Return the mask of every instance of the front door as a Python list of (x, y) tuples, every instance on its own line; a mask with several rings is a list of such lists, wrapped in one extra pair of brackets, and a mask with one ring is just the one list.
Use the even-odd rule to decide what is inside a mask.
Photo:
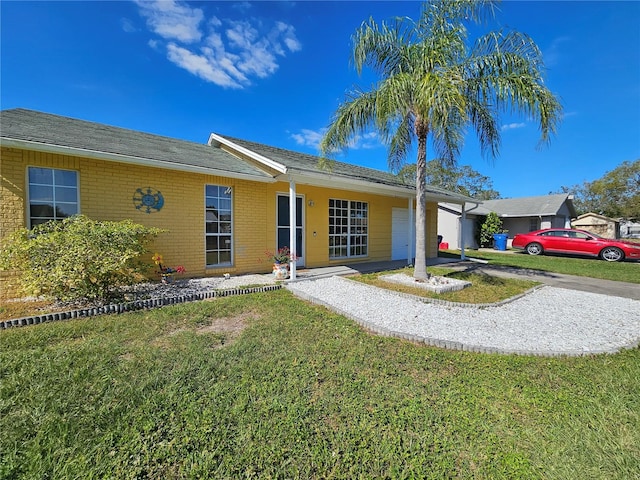
[[(290, 241), (289, 226), (290, 222), (289, 195), (277, 195), (277, 248), (290, 247)], [(303, 241), (304, 237), (303, 228), (304, 206), (303, 198), (299, 195), (296, 199), (296, 254), (298, 259), (296, 265), (299, 266), (304, 266), (304, 258)]]

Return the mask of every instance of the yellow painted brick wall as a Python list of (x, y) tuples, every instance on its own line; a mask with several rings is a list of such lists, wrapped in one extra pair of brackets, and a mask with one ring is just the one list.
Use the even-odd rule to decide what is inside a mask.
[[(169, 230), (157, 238), (151, 250), (162, 254), (168, 266), (184, 265), (189, 276), (220, 275), (224, 273), (238, 274), (270, 271), (271, 267), (264, 254), (265, 250), (274, 250), (277, 244), (276, 229), (276, 198), (279, 193), (288, 195), (289, 183), (264, 183), (147, 167), (3, 147), (0, 152), (0, 239), (19, 228), (26, 226), (26, 175), (28, 166), (36, 166), (76, 170), (79, 174), (80, 212), (93, 219), (117, 221), (129, 218), (137, 223)], [(407, 208), (407, 199), (302, 185), (297, 185), (297, 193), (304, 198), (304, 255), (307, 268), (347, 262), (343, 259), (330, 261), (328, 255), (328, 207), (330, 198), (367, 202), (369, 207), (368, 256), (355, 258), (350, 261), (382, 261), (391, 259), (391, 233), (392, 207)], [(205, 266), (205, 188), (207, 184), (229, 186), (233, 188), (233, 267), (207, 268)], [(160, 191), (165, 199), (163, 209), (148, 214), (135, 208), (133, 200), (135, 189), (147, 187)], [(427, 218), (428, 257), (437, 256), (437, 205), (428, 203)], [(0, 271), (0, 292), (5, 293), (15, 290), (15, 275)]]
[[(2, 148), (0, 152), (0, 216), (0, 239), (26, 224), (26, 199), (27, 167), (32, 166), (71, 169), (79, 172), (80, 212), (93, 219), (115, 221), (130, 219), (137, 223), (169, 230), (157, 238), (151, 250), (162, 253), (167, 266), (184, 265), (188, 276), (218, 275), (225, 273), (237, 274), (266, 270), (266, 265), (259, 265), (259, 254), (267, 248), (266, 233), (266, 212), (266, 185), (261, 183), (97, 160), (15, 149)], [(234, 266), (205, 269), (205, 188), (207, 184), (229, 186), (233, 187)], [(133, 199), (136, 188), (160, 190), (164, 198), (164, 208), (149, 214), (135, 208)], [(16, 292), (15, 272), (0, 272), (0, 295), (7, 297)]]
[[(316, 187), (301, 184), (296, 186), (296, 193), (303, 196), (304, 214), (303, 218), (305, 237), (303, 248), (306, 267), (315, 267), (348, 262), (379, 261), (391, 260), (392, 226), (392, 208), (407, 208), (407, 199), (383, 196), (366, 193)], [(329, 228), (328, 224), (329, 206), (329, 199), (335, 199), (367, 202), (369, 215), (368, 222), (369, 227), (368, 238), (369, 251), (367, 257), (356, 257), (348, 259), (329, 260)], [(276, 215), (276, 198), (278, 194), (288, 195), (289, 189), (289, 183), (280, 182), (272, 185), (268, 185), (267, 206), (267, 217), (274, 220), (267, 227), (267, 241), (271, 242), (267, 248), (273, 251), (276, 247), (277, 243), (275, 219)], [(308, 205), (311, 200), (314, 206)]]
[[(24, 195), (25, 191), (24, 170), (22, 161), (23, 153), (19, 150), (1, 147), (0, 152), (0, 240), (24, 225)], [(15, 272), (9, 271), (0, 271), (0, 298), (14, 296), (18, 289)]]

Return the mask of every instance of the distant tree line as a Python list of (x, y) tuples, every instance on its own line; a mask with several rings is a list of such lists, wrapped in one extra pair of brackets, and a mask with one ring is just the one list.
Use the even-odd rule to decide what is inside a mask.
[[(481, 200), (486, 200), (499, 199), (500, 195), (498, 191), (494, 190), (491, 179), (474, 170), (469, 165), (457, 166), (459, 165), (446, 166), (442, 160), (437, 159), (426, 162), (426, 171), (425, 184), (444, 189)], [(416, 182), (416, 164), (407, 164), (397, 173), (403, 182), (409, 185), (415, 186)]]
[(620, 218), (628, 220), (635, 220), (640, 219), (640, 159), (633, 161), (626, 161), (613, 170), (606, 172), (602, 178), (593, 181), (571, 186), (562, 186), (559, 192), (549, 192), (552, 193), (566, 193), (575, 195), (573, 202), (578, 215), (593, 212), (613, 218)]

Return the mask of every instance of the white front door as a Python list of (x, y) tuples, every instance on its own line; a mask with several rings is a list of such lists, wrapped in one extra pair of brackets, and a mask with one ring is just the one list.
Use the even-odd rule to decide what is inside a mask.
[[(290, 247), (290, 242), (289, 223), (290, 225), (289, 195), (277, 194), (277, 200), (276, 211), (277, 223), (276, 227), (277, 231), (277, 248)], [(304, 207), (303, 196), (296, 196), (296, 244), (297, 266), (304, 266), (304, 233), (303, 229)]]
[(415, 224), (413, 224), (411, 229), (409, 229), (409, 213), (408, 209), (398, 208), (392, 208), (392, 260), (400, 260), (407, 259), (408, 254), (409, 236), (411, 231), (412, 255), (409, 261), (412, 262), (415, 257)]

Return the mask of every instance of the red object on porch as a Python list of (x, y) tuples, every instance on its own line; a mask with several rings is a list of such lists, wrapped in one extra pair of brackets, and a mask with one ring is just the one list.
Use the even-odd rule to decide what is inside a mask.
[(449, 246), (448, 242), (441, 242), (439, 246), (440, 249), (445, 250), (449, 248)]

